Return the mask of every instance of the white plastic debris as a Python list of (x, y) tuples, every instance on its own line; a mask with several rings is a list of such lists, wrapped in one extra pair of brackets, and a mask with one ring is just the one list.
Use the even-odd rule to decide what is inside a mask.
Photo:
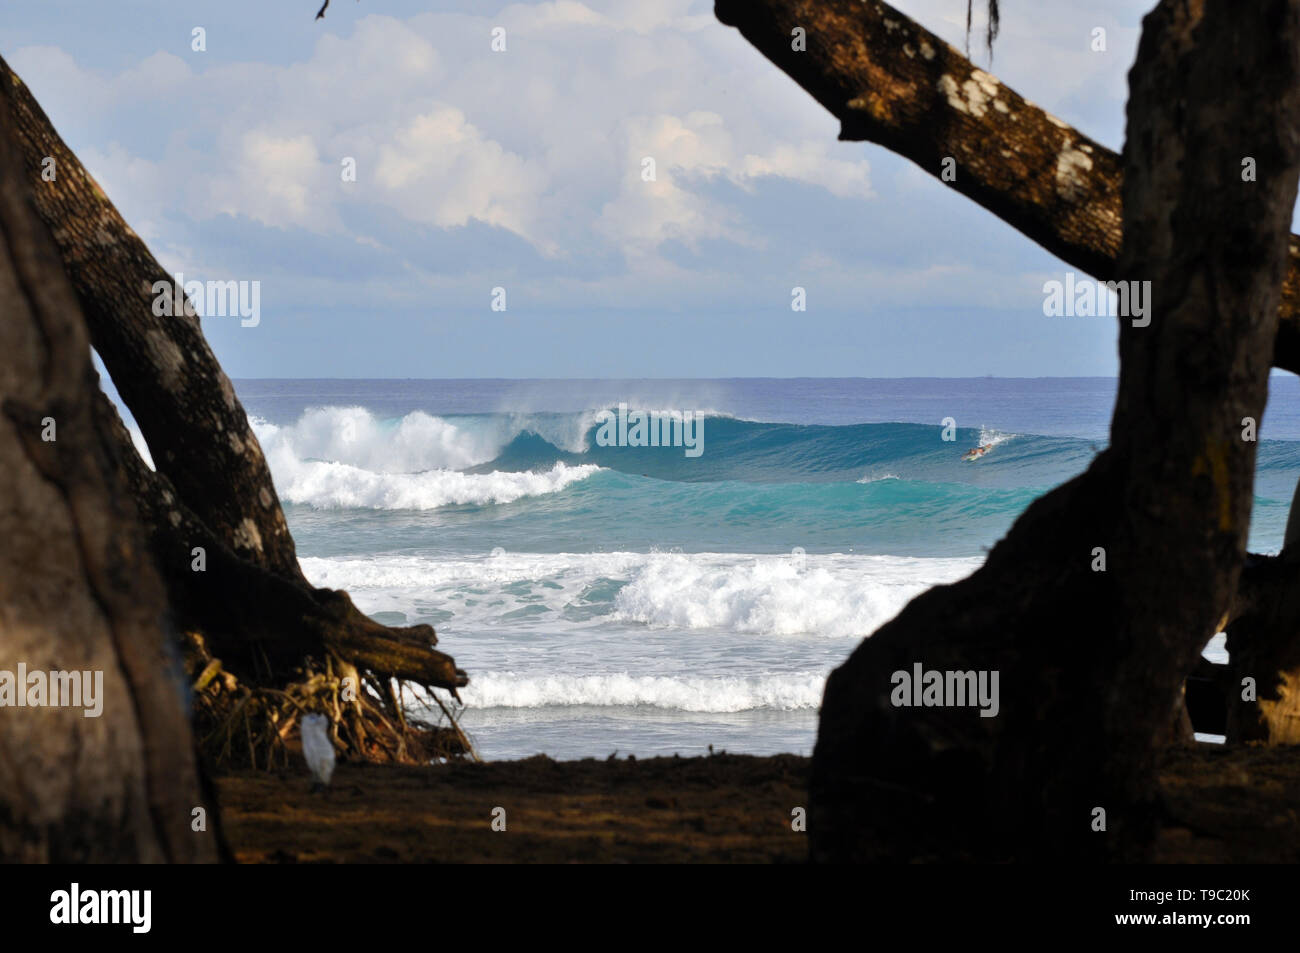
[(329, 784), (335, 765), (335, 751), (328, 734), (328, 719), (322, 714), (312, 714), (304, 717), (301, 723), (301, 734), (303, 751), (306, 762), (313, 775), (315, 788), (323, 788)]

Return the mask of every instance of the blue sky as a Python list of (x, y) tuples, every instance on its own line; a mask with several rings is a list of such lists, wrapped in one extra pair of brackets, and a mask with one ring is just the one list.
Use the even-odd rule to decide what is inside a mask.
[[(906, 161), (868, 143), (837, 143), (838, 122), (733, 31), (716, 23), (710, 1), (650, 0), (526, 3), (333, 0), (325, 21), (313, 20), (318, 1), (44, 0), (8, 8), (0, 24), (0, 51), (33, 90), (62, 134), (166, 268), (190, 278), (261, 281), (261, 323), (248, 328), (231, 318), (204, 319), (206, 334), (232, 377), (423, 377), (1060, 376), (1116, 373), (1114, 319), (1043, 317), (1043, 281), (1062, 277), (1066, 266)], [(1126, 79), (1147, 1), (1005, 0), (992, 73), (1030, 99), (1112, 148), (1121, 147)], [(964, 43), (964, 0), (902, 0), (898, 7), (956, 46)], [(807, 312), (790, 311), (794, 286), (806, 288)], [(1107, 52), (1088, 49), (1096, 26), (1107, 29)], [(641, 181), (644, 156), (656, 159), (657, 182)], [(507, 311), (489, 308), (494, 287), (506, 288)], [(357, 181), (342, 182), (342, 158), (356, 159)], [(506, 52), (491, 51), (492, 28), (505, 28)], [(195, 27), (206, 30), (206, 51), (190, 48)]]

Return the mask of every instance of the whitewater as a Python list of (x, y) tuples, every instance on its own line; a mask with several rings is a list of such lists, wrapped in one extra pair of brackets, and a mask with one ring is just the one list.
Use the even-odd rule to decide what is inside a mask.
[[(968, 576), (1031, 500), (1082, 471), (1104, 446), (1114, 380), (983, 381), (236, 381), (270, 466), (308, 578), (316, 585), (347, 590), (362, 610), (385, 624), (429, 623), (472, 681), (463, 691), (466, 726), (484, 757), (604, 757), (615, 751), (643, 756), (716, 750), (811, 753), (824, 677), (921, 591)], [(1279, 549), (1294, 468), (1300, 463), (1300, 393), (1274, 398), (1263, 428), (1251, 549)], [(701, 413), (705, 452), (696, 460), (673, 448), (603, 446), (592, 437), (602, 412), (623, 404), (645, 411)], [(975, 463), (962, 462), (962, 453), (982, 444), (993, 448)], [(944, 440), (944, 418), (957, 418), (956, 440)]]

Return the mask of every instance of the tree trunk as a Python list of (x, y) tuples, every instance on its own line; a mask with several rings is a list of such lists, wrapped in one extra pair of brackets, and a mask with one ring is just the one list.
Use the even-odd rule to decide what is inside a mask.
[(232, 386), (210, 350), (192, 308), (182, 301), (176, 316), (154, 314), (155, 282), (171, 287), (175, 278), (163, 269), (56, 132), (27, 88), (0, 58), (0, 88), (6, 93), (28, 170), (39, 175), (46, 157), (53, 159), (53, 181), (41, 181), (36, 191), (36, 209), (52, 232), (87, 319), (93, 344), (146, 439), (157, 471), (166, 476), (195, 514), (240, 556), (290, 578), (301, 575), (294, 548), (265, 459)]
[[(1066, 262), (1104, 281), (1116, 277), (1122, 230), (1122, 166), (1116, 154), (1026, 100), (904, 14), (877, 0), (716, 0), (716, 14), (723, 23), (738, 27), (745, 37), (842, 121), (841, 140), (869, 140), (899, 153), (942, 181), (945, 159), (956, 162), (949, 184)], [(1246, 666), (1241, 673), (1273, 686), (1268, 700), (1226, 699), (1241, 710), (1229, 719), (1233, 724), (1254, 726), (1240, 737), (1271, 743), (1291, 743), (1297, 730), (1290, 721), (1300, 713), (1300, 616), (1291, 611), (1293, 590), (1300, 589), (1300, 561), (1291, 575), (1261, 556), (1245, 576), (1250, 592), (1239, 593), (1230, 620), (1253, 606), (1254, 619), (1235, 626), (1231, 642)], [(1291, 235), (1272, 362), (1277, 367), (1300, 373), (1300, 236)], [(1300, 530), (1300, 508), (1293, 504), (1287, 532), (1288, 543)], [(796, 50), (791, 33), (798, 27), (806, 32), (806, 50)], [(1251, 151), (1244, 148), (1237, 167)]]
[(187, 862), (216, 860), (220, 851), (215, 814), (196, 832), (194, 809), (212, 809), (201, 793), (180, 669), (173, 642), (164, 589), (154, 567), (123, 474), (101, 448), (92, 405), (99, 392), (83, 318), (49, 236), (32, 208), (33, 180), (19, 162), (7, 111), (0, 101), (0, 424), (0, 472), (5, 474), (0, 517), (0, 672), (86, 672), (85, 688), (102, 690), (89, 710), (102, 706), (98, 717), (87, 717), (83, 707), (29, 707), (0, 709), (0, 860), (28, 862)]
[[(0, 58), (0, 89), (10, 108), (25, 166), (37, 181), (35, 209), (49, 227), (88, 324), (92, 341), (147, 441), (158, 472), (144, 466), (111, 407), (97, 406), (106, 452), (121, 463), (149, 531), (149, 540), (181, 627), (204, 635), (204, 652), (219, 657), (221, 669), (243, 686), (277, 692), (324, 677), (337, 697), (342, 670), (374, 689), (360, 704), (373, 724), (341, 735), (343, 748), (368, 757), (382, 756), (372, 742), (378, 726), (404, 760), (422, 760), (429, 749), (408, 727), (390, 682), (394, 678), (453, 692), (469, 680), (450, 657), (434, 649), (436, 634), (430, 625), (390, 629), (360, 614), (345, 593), (311, 587), (303, 576), (268, 466), (232, 386), (208, 346), (193, 308), (185, 301), (181, 314), (155, 313), (155, 286), (171, 288), (172, 280), (59, 137), (29, 91)], [(203, 547), (207, 571), (192, 570), (194, 547)], [(267, 736), (276, 740), (284, 734), (278, 724)], [(226, 708), (234, 707), (236, 695), (227, 693)], [(54, 170), (52, 181), (40, 177), (47, 168)]]
[[(1147, 856), (1157, 818), (1155, 759), (1182, 711), (1182, 687), (1208, 639), (1226, 622), (1238, 583), (1251, 507), (1256, 444), (1242, 439), (1241, 418), (1262, 416), (1288, 250), (1288, 228), (1300, 165), (1300, 0), (1264, 0), (1247, 6), (1165, 0), (1147, 17), (1131, 83), (1123, 183), (1123, 240), (1115, 273), (1118, 280), (1152, 281), (1152, 320), (1146, 328), (1121, 320), (1121, 376), (1109, 446), (1084, 474), (1033, 503), (972, 577), (921, 595), (864, 643), (828, 680), (814, 757), (809, 828), (814, 859), (1021, 858), (1141, 859)], [(900, 707), (893, 704), (894, 672), (910, 672), (916, 662), (927, 670), (999, 673), (1000, 712), (986, 719), (970, 707)], [(1258, 159), (1258, 182), (1241, 181), (1242, 154)]]

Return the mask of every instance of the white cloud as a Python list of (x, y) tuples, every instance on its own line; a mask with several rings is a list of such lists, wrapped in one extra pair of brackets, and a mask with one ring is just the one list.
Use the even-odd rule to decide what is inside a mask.
[(336, 224), (329, 203), (316, 200), (329, 185), (318, 149), (311, 134), (281, 135), (262, 129), (248, 132), (239, 139), (236, 147), (227, 157), (234, 172), (228, 175), (219, 173), (210, 183), (209, 210), (215, 213), (244, 214), (269, 226), (296, 225), (320, 229)]
[[(484, 287), (526, 274), (528, 288), (511, 286), (511, 304), (553, 308), (747, 308), (773, 301), (787, 307), (790, 284), (814, 282), (817, 307), (1001, 304), (1001, 289), (1019, 287), (1019, 239), (926, 175), (866, 144), (837, 142), (838, 122), (736, 32), (715, 21), (709, 0), (560, 0), (473, 13), (425, 12), (404, 20), (378, 14), (326, 20), (312, 28), (316, 45), (290, 62), (235, 62), (201, 54), (152, 53), (110, 73), (88, 70), (57, 47), (27, 47), (10, 57), (103, 187), (167, 265), (197, 274), (220, 265), (230, 233), (201, 225), (225, 214), (314, 233), (383, 251), (411, 280), (342, 278), (288, 243), (280, 256), (282, 299), (331, 307), (352, 292), (371, 303), (422, 295), (444, 307), (482, 307)], [(1101, 0), (1082, 11), (1054, 3), (1050, 18), (1006, 11), (993, 70), (1027, 96), (1073, 122), (1072, 104), (1086, 101), (1121, 124), (1125, 51), (1140, 11)], [(513, 240), (480, 229), (468, 234), (474, 253), (443, 267), (394, 238), (393, 219), (444, 229), (480, 221), (510, 232), (548, 259), (541, 266)], [(907, 13), (960, 47), (965, 5), (953, 0), (897, 0)], [(1110, 54), (1092, 54), (1080, 42), (1093, 22), (1112, 25)], [(341, 182), (340, 159), (356, 158), (358, 182)], [(506, 28), (508, 52), (491, 52), (491, 30)], [(656, 158), (657, 182), (641, 181), (641, 158)], [(804, 202), (817, 205), (805, 217), (798, 206), (759, 207), (760, 201)], [(941, 263), (976, 258), (970, 274)], [(766, 188), (775, 183), (799, 183), (802, 190)], [(735, 243), (739, 249), (709, 247), (713, 240)], [(991, 269), (989, 247), (1002, 254)]]
[[(736, 96), (734, 53), (719, 55), (724, 29), (687, 0), (651, 4), (612, 2), (601, 10), (570, 0), (509, 7), (487, 17), (427, 13), (405, 21), (377, 15), (362, 18), (348, 36), (323, 35), (309, 60), (289, 65), (227, 64), (200, 72), (175, 55), (159, 53), (107, 79), (83, 71), (58, 51), (41, 50), (42, 63), (60, 60), (61, 85), (85, 91), (99, 113), (148, 106), (166, 117), (162, 158), (132, 156), (130, 140), (89, 152), (124, 209), (143, 208), (149, 221), (164, 208), (184, 208), (200, 219), (222, 214), (241, 215), (271, 225), (296, 225), (321, 233), (339, 232), (347, 203), (379, 202), (411, 221), (443, 228), (480, 221), (517, 233), (545, 255), (580, 255), (600, 241), (641, 262), (662, 241), (722, 237), (749, 244), (739, 214), (701, 195), (709, 180), (721, 176), (743, 187), (773, 175), (822, 187), (843, 198), (870, 197), (868, 161), (834, 157), (825, 123), (760, 107)], [(340, 181), (339, 164), (344, 155), (356, 158), (359, 178), (352, 188)], [(654, 155), (661, 175), (657, 184), (640, 181), (640, 158)], [(491, 29), (507, 30), (507, 53), (491, 52)]]
[(384, 201), (411, 219), (442, 227), (465, 225), (472, 219), (506, 228), (546, 248), (547, 242), (536, 221), (536, 201), (547, 186), (547, 173), (536, 164), (504, 149), (499, 143), (484, 137), (459, 108), (442, 105), (415, 117), (394, 132), (390, 141), (380, 145), (375, 173)]

